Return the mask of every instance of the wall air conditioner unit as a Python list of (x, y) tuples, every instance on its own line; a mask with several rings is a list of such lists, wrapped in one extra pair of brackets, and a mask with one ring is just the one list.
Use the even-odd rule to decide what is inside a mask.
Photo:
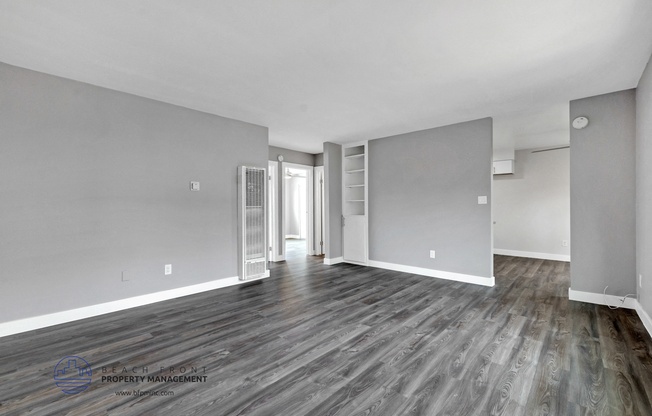
[(266, 170), (263, 168), (240, 166), (238, 170), (238, 219), (239, 267), (238, 274), (240, 280), (254, 280), (269, 277), (269, 271), (267, 267), (268, 244), (267, 237), (267, 208), (266, 204), (267, 198), (266, 190), (267, 178)]
[(493, 174), (495, 175), (514, 174), (514, 159), (509, 159), (507, 160), (497, 160), (493, 161)]

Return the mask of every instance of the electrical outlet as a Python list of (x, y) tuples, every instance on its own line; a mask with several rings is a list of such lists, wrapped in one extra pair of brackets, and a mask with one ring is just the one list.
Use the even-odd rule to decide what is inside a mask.
[(436, 257), (435, 250), (430, 250), (429, 256), (434, 259)]
[(164, 274), (167, 275), (171, 275), (172, 273), (172, 265), (170, 264), (166, 264), (164, 270)]
[(568, 240), (562, 240), (561, 246), (562, 245), (564, 247), (568, 247), (569, 243)]

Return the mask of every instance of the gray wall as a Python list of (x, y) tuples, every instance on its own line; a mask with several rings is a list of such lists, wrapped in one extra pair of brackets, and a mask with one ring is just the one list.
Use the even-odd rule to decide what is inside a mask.
[[(237, 165), (266, 166), (268, 150), (268, 132), (265, 128), (15, 67), (0, 63), (0, 282), (0, 318), (2, 322), (76, 308), (209, 281), (237, 275)], [(201, 181), (201, 192), (190, 192), (190, 180)], [(165, 263), (172, 264), (173, 275), (164, 277)], [(123, 270), (130, 281), (122, 283)]]
[(637, 204), (637, 273), (642, 274), (642, 287), (638, 287), (639, 301), (644, 310), (652, 316), (652, 204), (652, 58), (648, 63), (636, 91), (636, 154), (637, 158), (636, 163), (637, 169), (636, 182)]
[(511, 175), (494, 175), (493, 190), (494, 249), (521, 251), (570, 256), (570, 246), (562, 247), (562, 240), (570, 241), (570, 149), (563, 149), (532, 153), (532, 149), (515, 151), (515, 173)]
[[(474, 121), (369, 141), (369, 255), (371, 260), (490, 278), (493, 271), (491, 213), (492, 119), (487, 118)], [(477, 196), (488, 196), (488, 205), (478, 205)], [(429, 258), (429, 250), (436, 250), (436, 259)]]
[(315, 156), (315, 166), (324, 166), (324, 154), (322, 153), (321, 153), (313, 155)]
[(341, 224), (342, 208), (342, 146), (325, 141), (324, 146), (324, 179), (325, 221), (324, 230), (325, 258), (330, 259), (334, 259), (342, 256), (342, 228)]
[(635, 292), (635, 139), (636, 131), (635, 118), (636, 106), (634, 89), (608, 94), (570, 102), (570, 120), (582, 115), (589, 118), (589, 125), (581, 130), (571, 129), (571, 165), (571, 289), (595, 293), (601, 293), (608, 284), (608, 294), (621, 295)]
[(278, 161), (278, 156), (282, 155), (284, 159), (284, 162), (291, 163), (306, 165), (311, 166), (315, 166), (315, 159), (316, 155), (307, 153), (273, 146), (269, 146), (269, 154), (268, 156), (270, 161)]

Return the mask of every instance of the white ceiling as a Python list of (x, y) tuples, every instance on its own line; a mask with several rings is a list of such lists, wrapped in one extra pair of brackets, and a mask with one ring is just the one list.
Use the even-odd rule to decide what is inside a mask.
[(0, 58), (2, 62), (270, 127), (270, 145), (315, 153), (320, 152), (324, 141), (344, 142), (370, 139), (489, 116), (496, 116), (497, 130), (514, 131), (513, 136), (549, 134), (519, 127), (520, 119), (536, 120), (552, 132), (544, 114), (559, 118), (558, 109), (570, 100), (635, 87), (652, 51), (652, 0), (354, 0), (184, 0), (0, 0)]
[(569, 101), (543, 107), (531, 108), (513, 113), (502, 114), (494, 116), (493, 124), (494, 144), (494, 150), (509, 149), (513, 150), (538, 148), (563, 145), (568, 145), (570, 141)]

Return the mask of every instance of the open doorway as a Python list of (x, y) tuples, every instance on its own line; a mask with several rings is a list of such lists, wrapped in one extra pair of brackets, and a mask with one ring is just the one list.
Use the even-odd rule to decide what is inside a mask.
[(570, 261), (570, 137), (569, 104), (566, 102), (544, 108), (532, 109), (522, 113), (494, 117), (493, 132), (494, 159), (492, 188), (493, 254), (563, 261)]
[(313, 228), (313, 166), (283, 163), (282, 168), (283, 175), (282, 182), (283, 218), (282, 234), (284, 238), (284, 246), (285, 260), (289, 261), (304, 258), (308, 255), (314, 254)]

